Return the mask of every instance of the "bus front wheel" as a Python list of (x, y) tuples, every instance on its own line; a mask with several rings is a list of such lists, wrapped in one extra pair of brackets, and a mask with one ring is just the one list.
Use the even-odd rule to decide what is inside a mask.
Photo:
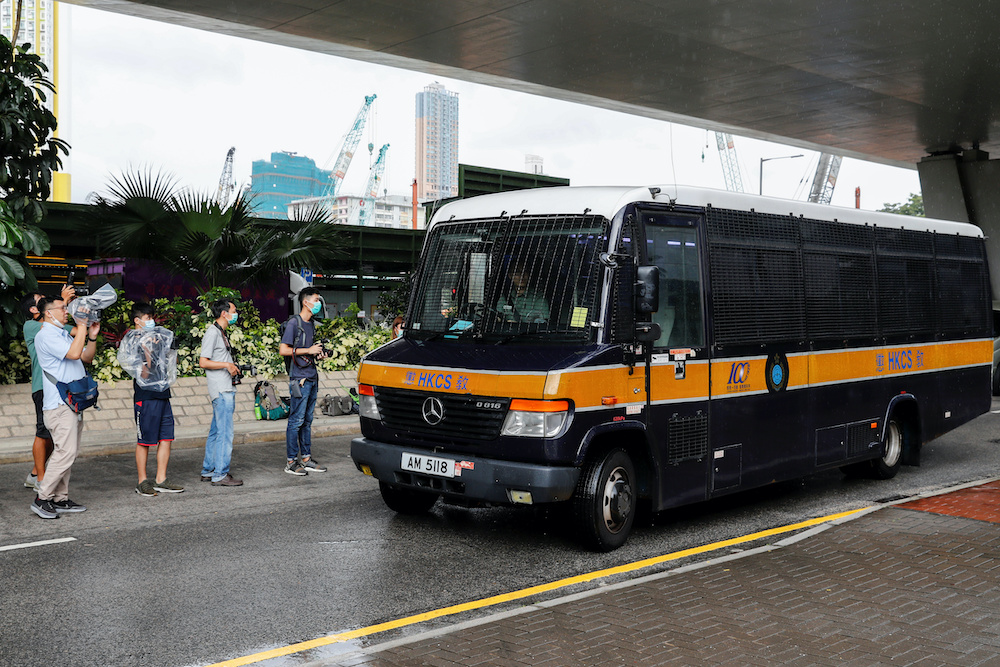
[(628, 537), (634, 522), (636, 506), (636, 481), (634, 467), (630, 457), (624, 449), (616, 448), (587, 463), (584, 467), (574, 495), (574, 515), (583, 540), (590, 548), (600, 551), (610, 551), (623, 545)]
[(398, 513), (408, 515), (417, 515), (425, 513), (435, 504), (438, 498), (438, 494), (395, 486), (379, 481), (380, 492), (384, 502), (389, 508)]

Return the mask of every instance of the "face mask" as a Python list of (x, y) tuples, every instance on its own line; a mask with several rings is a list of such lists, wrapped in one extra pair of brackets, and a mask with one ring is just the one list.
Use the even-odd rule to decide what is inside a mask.
[(237, 322), (238, 318), (238, 313), (233, 313), (230, 319), (228, 320), (230, 324), (234, 324)]
[(149, 320), (144, 320), (143, 323), (144, 328), (150, 329), (155, 327), (156, 325), (155, 321), (151, 319)]
[(322, 307), (321, 302), (317, 301), (311, 307), (311, 313), (314, 315), (318, 314), (321, 311)]

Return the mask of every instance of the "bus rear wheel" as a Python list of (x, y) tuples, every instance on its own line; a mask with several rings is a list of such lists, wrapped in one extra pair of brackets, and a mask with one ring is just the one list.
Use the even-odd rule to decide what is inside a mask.
[(623, 545), (629, 536), (635, 519), (636, 503), (636, 480), (633, 462), (625, 450), (617, 448), (587, 463), (584, 467), (574, 495), (573, 507), (575, 519), (583, 541), (590, 548), (600, 551), (610, 551)]
[(386, 505), (395, 512), (407, 515), (416, 515), (423, 514), (430, 510), (438, 499), (438, 494), (391, 485), (380, 481), (379, 486), (381, 495)]
[(886, 426), (883, 436), (883, 452), (880, 458), (842, 466), (841, 471), (851, 477), (865, 477), (884, 480), (893, 478), (898, 472), (901, 464), (904, 441), (903, 426), (897, 419), (891, 418)]

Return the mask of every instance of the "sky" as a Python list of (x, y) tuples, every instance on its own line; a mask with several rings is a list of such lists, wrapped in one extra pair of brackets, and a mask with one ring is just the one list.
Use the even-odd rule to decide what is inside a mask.
[[(72, 176), (73, 202), (85, 202), (90, 192), (105, 193), (110, 178), (138, 168), (172, 175), (178, 184), (208, 194), (216, 192), (228, 149), (235, 146), (234, 175), (238, 186), (249, 185), (252, 160), (269, 159), (271, 152), (291, 151), (314, 159), (319, 167), (330, 169), (366, 95), (377, 94), (374, 110), (340, 192), (355, 195), (364, 189), (370, 165), (382, 144), (390, 143), (384, 183), (390, 194), (409, 196), (414, 175), (415, 95), (435, 80), (460, 96), (459, 163), (524, 172), (526, 153), (543, 157), (545, 174), (571, 179), (571, 185), (648, 185), (670, 183), (725, 189), (725, 184), (714, 133), (692, 127), (567, 102), (120, 15), (74, 5), (61, 4), (60, 135), (72, 145), (67, 167)], [(801, 158), (768, 160), (763, 166), (763, 194), (805, 201), (819, 154), (812, 151), (736, 136), (735, 141), (746, 191), (758, 192), (761, 159), (803, 154)], [(844, 158), (832, 204), (854, 207), (856, 186), (861, 188), (861, 208), (875, 210), (887, 203), (900, 203), (920, 191), (917, 171)], [(375, 144), (370, 158), (367, 144)]]

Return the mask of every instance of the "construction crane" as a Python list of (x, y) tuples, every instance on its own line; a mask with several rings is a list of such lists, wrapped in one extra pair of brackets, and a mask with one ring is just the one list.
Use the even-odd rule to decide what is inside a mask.
[(820, 156), (809, 194), (808, 201), (823, 204), (830, 204), (833, 194), (842, 160), (842, 156), (836, 156), (823, 152)]
[(722, 163), (723, 173), (727, 190), (734, 192), (744, 192), (742, 179), (733, 138), (730, 133), (715, 132), (720, 158)]
[(377, 158), (372, 167), (367, 184), (359, 204), (358, 213), (358, 224), (364, 226), (368, 218), (375, 219), (374, 211), (375, 201), (385, 168), (385, 157), (390, 145), (386, 144), (381, 147)]
[(233, 174), (233, 166), (235, 147), (231, 147), (227, 153), (222, 173), (220, 177), (217, 194), (217, 201), (222, 207), (226, 206), (229, 202), (235, 189), (235, 180)]
[(364, 98), (364, 102), (357, 114), (353, 126), (346, 136), (332, 171), (330, 181), (322, 195), (324, 205), (334, 209), (333, 202), (338, 193), (359, 142), (372, 104), (377, 96), (373, 94)]

